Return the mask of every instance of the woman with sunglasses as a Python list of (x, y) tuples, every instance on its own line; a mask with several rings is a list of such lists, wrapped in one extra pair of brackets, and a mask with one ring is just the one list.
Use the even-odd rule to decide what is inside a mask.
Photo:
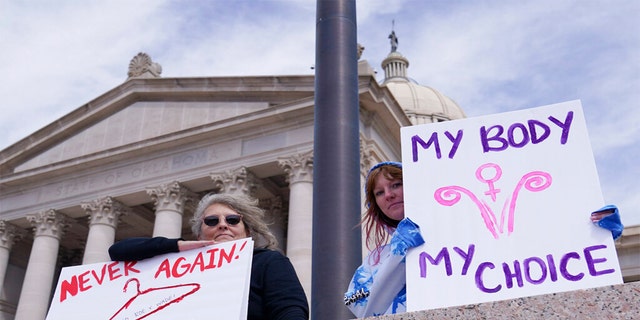
[[(359, 318), (376, 315), (402, 313), (406, 311), (406, 278), (405, 259), (408, 249), (418, 246), (424, 243), (418, 226), (409, 219), (404, 216), (402, 163), (388, 161), (377, 164), (370, 169), (365, 182), (365, 204), (367, 209), (361, 223), (364, 227), (367, 247), (372, 248), (369, 254), (355, 273), (344, 296), (345, 305)], [(615, 240), (621, 235), (623, 228), (618, 210), (615, 206), (609, 205), (591, 213), (591, 221), (595, 224), (611, 231)]]
[(308, 319), (309, 315), (308, 304), (305, 294), (290, 260), (277, 250), (277, 241), (263, 220), (264, 211), (257, 206), (257, 201), (244, 196), (225, 194), (207, 194), (200, 202), (191, 221), (192, 230), (197, 240), (170, 239), (163, 237), (125, 239), (116, 243), (109, 248), (110, 258), (115, 261), (125, 261), (140, 260), (163, 254), (188, 250), (223, 242), (252, 237), (255, 249), (253, 254), (247, 319)]

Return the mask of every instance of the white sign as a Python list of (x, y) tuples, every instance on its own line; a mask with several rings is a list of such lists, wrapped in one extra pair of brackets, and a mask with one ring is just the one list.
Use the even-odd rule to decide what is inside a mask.
[(46, 320), (62, 319), (66, 320), (107, 319), (111, 320), (166, 319), (210, 319), (213, 313), (220, 319), (246, 319), (253, 245), (253, 241), (249, 238), (223, 243), (196, 250), (167, 254), (144, 260), (128, 262), (109, 262), (63, 268)]
[(623, 283), (611, 232), (592, 225), (588, 215), (604, 205), (581, 105), (578, 100), (554, 105), (482, 117), (401, 128), (404, 183), (405, 214), (420, 226), (425, 244), (409, 252), (407, 259), (407, 295), (408, 311), (413, 311), (493, 301)]

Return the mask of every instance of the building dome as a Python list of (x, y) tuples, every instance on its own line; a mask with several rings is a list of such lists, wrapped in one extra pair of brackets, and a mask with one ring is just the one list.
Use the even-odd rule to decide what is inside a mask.
[(441, 93), (436, 89), (418, 84), (407, 76), (407, 69), (410, 61), (397, 51), (397, 39), (394, 32), (389, 38), (392, 39), (392, 50), (388, 56), (384, 59), (381, 65), (385, 73), (385, 78), (382, 85), (384, 85), (389, 89), (404, 111), (413, 125), (465, 118), (466, 116), (463, 110), (455, 101)]
[(399, 80), (385, 81), (385, 84), (402, 107), (405, 113), (414, 125), (418, 124), (429, 123), (465, 118), (466, 116), (461, 107), (454, 101), (437, 90), (427, 86), (422, 86), (407, 79), (405, 80)]

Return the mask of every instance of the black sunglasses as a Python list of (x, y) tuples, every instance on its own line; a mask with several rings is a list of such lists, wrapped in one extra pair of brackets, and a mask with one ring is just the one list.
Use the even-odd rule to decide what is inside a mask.
[[(242, 220), (242, 216), (240, 215), (229, 215), (227, 216), (223, 216), (223, 217), (227, 224), (231, 225), (235, 225), (239, 224)], [(203, 219), (204, 223), (208, 226), (214, 227), (215, 226), (220, 222), (220, 218), (219, 216), (215, 216), (211, 215), (213, 216), (208, 216)]]

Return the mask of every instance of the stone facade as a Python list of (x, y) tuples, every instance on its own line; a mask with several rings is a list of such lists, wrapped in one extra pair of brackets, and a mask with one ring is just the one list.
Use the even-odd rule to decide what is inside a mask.
[[(161, 66), (138, 54), (130, 67), (129, 78), (123, 83), (40, 130), (0, 152), (0, 320), (44, 319), (52, 290), (63, 267), (109, 260), (106, 249), (117, 240), (137, 236), (159, 236), (192, 238), (188, 221), (198, 200), (208, 192), (246, 193), (259, 199), (282, 249), (291, 260), (308, 295), (311, 291), (311, 247), (313, 171), (314, 76), (297, 76), (160, 78)], [(421, 123), (448, 120), (447, 114), (439, 111), (435, 117), (425, 114), (422, 106), (411, 106), (411, 118), (392, 90), (376, 81), (373, 70), (364, 60), (359, 65), (360, 152), (362, 180), (371, 165), (380, 160), (400, 160), (400, 127), (415, 124), (412, 120), (418, 114)], [(638, 252), (640, 242), (638, 228), (628, 228), (618, 244), (625, 281), (640, 280)], [(446, 101), (457, 117), (465, 116), (451, 100)], [(393, 83), (398, 93), (398, 78)]]
[[(61, 268), (78, 264), (108, 261), (107, 248), (117, 240), (134, 236), (158, 236), (192, 238), (188, 220), (198, 199), (208, 192), (247, 193), (259, 199), (267, 214), (282, 249), (292, 261), (308, 295), (311, 289), (311, 236), (313, 173), (314, 76), (300, 76), (189, 78), (170, 78), (136, 76), (1, 152), (0, 200), (3, 244), (0, 258), (6, 267), (0, 270), (4, 279), (0, 319), (38, 319), (43, 319), (46, 314), (51, 292)], [(360, 95), (362, 158), (369, 162), (400, 158), (399, 128), (411, 124), (387, 89), (377, 83), (372, 73), (359, 76)]]

